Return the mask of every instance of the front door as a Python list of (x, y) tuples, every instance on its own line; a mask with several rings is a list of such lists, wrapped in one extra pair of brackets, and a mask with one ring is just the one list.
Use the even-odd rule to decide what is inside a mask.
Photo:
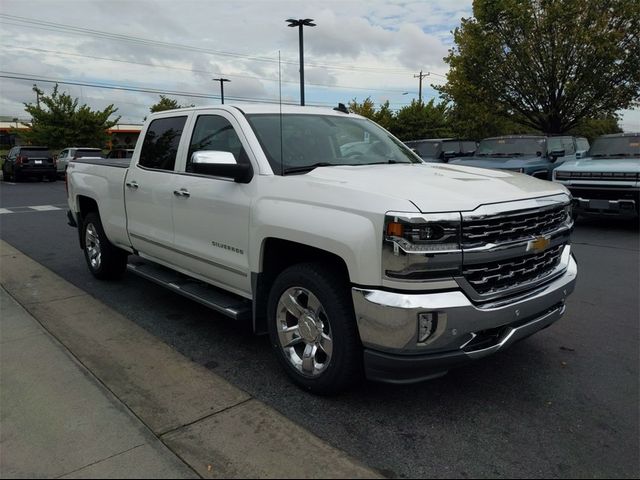
[(250, 278), (248, 248), (249, 217), (252, 185), (236, 183), (232, 180), (191, 173), (190, 161), (192, 153), (203, 150), (231, 152), (238, 163), (250, 163), (246, 148), (247, 144), (233, 116), (220, 110), (217, 114), (205, 113), (197, 115), (189, 143), (184, 170), (176, 176), (176, 187), (183, 195), (174, 197), (173, 218), (176, 246), (184, 256), (183, 264), (189, 270), (220, 286), (245, 296), (250, 293)]

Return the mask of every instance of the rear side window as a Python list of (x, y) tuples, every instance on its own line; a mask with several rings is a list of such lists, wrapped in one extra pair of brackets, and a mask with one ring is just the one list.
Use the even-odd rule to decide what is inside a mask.
[(140, 156), (139, 166), (147, 168), (162, 170), (173, 171), (174, 169), (177, 152), (180, 140), (186, 120), (186, 116), (154, 119), (149, 126), (145, 136)]

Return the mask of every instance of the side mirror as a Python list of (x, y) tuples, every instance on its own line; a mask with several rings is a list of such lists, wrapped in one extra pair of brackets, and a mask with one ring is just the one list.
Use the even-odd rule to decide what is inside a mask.
[(191, 172), (193, 173), (233, 179), (236, 183), (249, 183), (253, 175), (253, 171), (250, 164), (238, 164), (235, 159), (232, 153), (221, 151), (197, 151), (192, 154), (191, 161)]
[(557, 160), (557, 158), (565, 156), (565, 150), (563, 149), (561, 150), (554, 150), (549, 152), (549, 156), (552, 162)]

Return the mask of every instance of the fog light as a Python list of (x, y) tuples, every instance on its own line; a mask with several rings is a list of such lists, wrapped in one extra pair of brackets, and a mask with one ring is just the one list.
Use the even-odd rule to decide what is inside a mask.
[(436, 331), (437, 325), (437, 312), (428, 312), (424, 313), (418, 313), (418, 343), (423, 343)]

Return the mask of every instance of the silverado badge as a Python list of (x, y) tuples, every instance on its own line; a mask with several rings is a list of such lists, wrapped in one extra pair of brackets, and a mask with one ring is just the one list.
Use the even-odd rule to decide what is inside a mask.
[(532, 251), (536, 253), (540, 253), (546, 250), (550, 246), (551, 242), (549, 237), (540, 236), (528, 242), (527, 251)]

